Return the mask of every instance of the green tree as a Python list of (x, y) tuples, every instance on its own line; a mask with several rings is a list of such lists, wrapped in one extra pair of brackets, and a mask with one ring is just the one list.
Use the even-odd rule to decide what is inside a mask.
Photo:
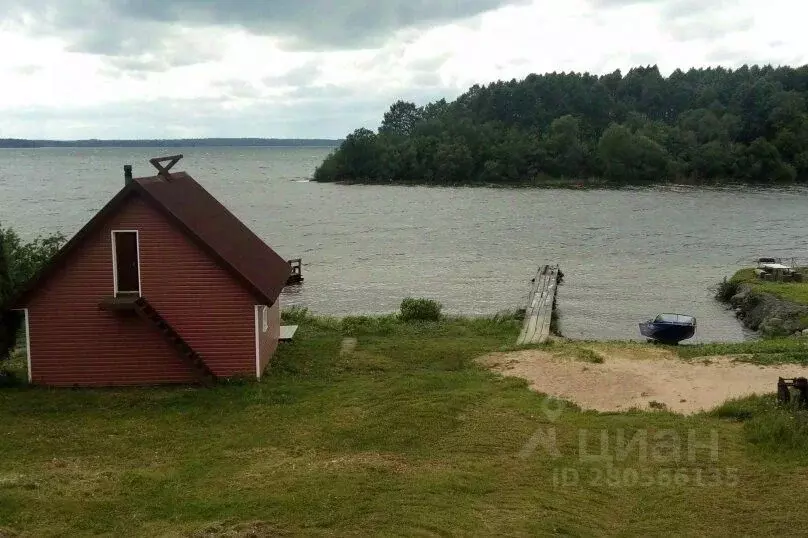
[(808, 175), (808, 151), (804, 151), (794, 156), (794, 166), (795, 172), (799, 177), (806, 178)]
[(377, 181), (381, 179), (380, 172), (384, 169), (380, 164), (380, 150), (382, 146), (378, 142), (376, 134), (364, 127), (347, 136), (337, 151), (329, 156), (323, 164), (315, 171), (314, 180), (319, 181)]
[(587, 151), (581, 139), (580, 121), (569, 114), (556, 119), (551, 123), (549, 132), (544, 143), (548, 158), (547, 171), (552, 175), (566, 177), (579, 177), (586, 174), (587, 166)]
[(7, 358), (9, 352), (13, 349), (22, 319), (19, 313), (11, 310), (12, 302), (23, 289), (25, 285), (33, 279), (46, 263), (55, 255), (65, 242), (65, 237), (61, 234), (44, 237), (39, 237), (29, 242), (24, 242), (13, 229), (0, 227), (0, 360)]
[(717, 140), (713, 140), (699, 146), (693, 152), (690, 166), (696, 177), (708, 180), (725, 178), (730, 174), (733, 158), (730, 147)]
[(766, 183), (789, 182), (796, 178), (796, 172), (793, 166), (783, 163), (776, 147), (762, 137), (754, 140), (746, 149), (737, 163), (737, 175), (751, 182)]
[(669, 178), (670, 168), (670, 159), (666, 151), (660, 145), (643, 135), (631, 133), (629, 129), (620, 125), (612, 125), (604, 133), (598, 145), (598, 155), (603, 167), (605, 177), (611, 181), (636, 183), (645, 182), (664, 181)]
[(449, 105), (445, 99), (441, 99), (433, 103), (429, 103), (422, 109), (416, 117), (422, 121), (427, 121), (443, 117), (450, 109)]
[(10, 310), (14, 294), (14, 286), (12, 280), (11, 270), (9, 266), (4, 230), (0, 229), (0, 362), (8, 358), (8, 354), (13, 349), (19, 323), (18, 316)]
[(798, 92), (794, 91), (783, 91), (772, 96), (770, 107), (771, 111), (768, 118), (769, 124), (774, 131), (786, 128), (793, 128), (799, 124), (803, 119), (806, 112), (806, 105), (804, 96)]
[(436, 150), (436, 173), (437, 179), (440, 183), (449, 184), (457, 184), (468, 183), (474, 172), (474, 159), (467, 145), (461, 140), (440, 142)]
[(385, 113), (379, 132), (380, 134), (402, 136), (408, 136), (412, 134), (416, 126), (422, 117), (421, 112), (414, 103), (399, 100), (390, 107), (389, 111)]
[(699, 144), (703, 144), (713, 141), (729, 141), (726, 125), (713, 111), (706, 109), (698, 109), (685, 112), (681, 117), (679, 121), (679, 126), (683, 129), (691, 131), (696, 135), (696, 139)]

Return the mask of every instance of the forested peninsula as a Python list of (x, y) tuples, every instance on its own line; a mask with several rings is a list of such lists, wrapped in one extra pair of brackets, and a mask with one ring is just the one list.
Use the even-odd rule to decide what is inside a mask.
[(677, 70), (665, 78), (656, 66), (632, 68), (624, 77), (620, 70), (602, 76), (574, 73), (531, 74), (523, 80), (499, 81), (486, 86), (476, 85), (452, 102), (441, 100), (421, 107), (400, 100), (389, 107), (377, 132), (362, 128), (349, 135), (315, 172), (314, 180), (322, 182), (519, 185), (555, 184), (560, 178), (575, 182), (592, 179), (613, 184), (652, 184), (670, 182), (698, 184), (732, 183), (736, 182), (774, 184), (808, 181), (808, 113), (806, 109), (808, 67), (744, 66), (738, 69), (712, 68)]

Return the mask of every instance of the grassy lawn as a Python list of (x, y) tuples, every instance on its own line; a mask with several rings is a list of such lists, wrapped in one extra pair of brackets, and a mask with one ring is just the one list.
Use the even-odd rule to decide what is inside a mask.
[[(730, 280), (731, 282), (751, 284), (756, 290), (774, 295), (782, 299), (802, 304), (808, 305), (808, 281), (798, 282), (786, 282), (784, 283), (763, 281), (757, 278), (752, 267), (738, 271)], [(804, 269), (802, 274), (807, 274)]]
[[(284, 345), (261, 383), (235, 383), (210, 389), (172, 388), (96, 390), (0, 389), (0, 535), (57, 536), (109, 535), (148, 536), (423, 535), (641, 535), (645, 536), (786, 535), (802, 528), (808, 471), (808, 421), (803, 414), (776, 409), (769, 397), (733, 402), (713, 413), (684, 417), (664, 412), (611, 414), (584, 413), (527, 390), (525, 382), (497, 376), (474, 365), (473, 359), (486, 352), (511, 349), (520, 326), (516, 320), (460, 320), (408, 325), (389, 318), (352, 318), (344, 321), (304, 319), (293, 344)], [(346, 336), (357, 340), (354, 351), (341, 352)], [(769, 348), (769, 353), (799, 353), (796, 342), (788, 350)], [(690, 436), (703, 446), (689, 453)], [(611, 461), (592, 458), (602, 451)], [(703, 346), (702, 355), (720, 351)], [(634, 439), (628, 451), (616, 450)]]

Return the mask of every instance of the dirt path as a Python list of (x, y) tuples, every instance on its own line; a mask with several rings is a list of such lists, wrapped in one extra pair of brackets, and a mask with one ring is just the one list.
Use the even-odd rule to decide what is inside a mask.
[(574, 402), (582, 408), (603, 411), (624, 411), (632, 408), (649, 409), (652, 402), (664, 404), (671, 411), (687, 414), (714, 408), (729, 399), (751, 395), (775, 392), (778, 377), (808, 376), (808, 368), (796, 365), (761, 366), (733, 361), (732, 357), (709, 357), (688, 362), (673, 356), (670, 352), (648, 348), (608, 348), (591, 350), (604, 360), (600, 364), (582, 361), (559, 353), (535, 350), (492, 354), (478, 359), (481, 364), (507, 375), (528, 379), (533, 390)]

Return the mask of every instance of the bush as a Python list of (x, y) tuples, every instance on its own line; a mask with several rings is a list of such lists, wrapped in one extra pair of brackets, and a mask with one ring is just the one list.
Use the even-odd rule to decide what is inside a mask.
[(54, 255), (65, 242), (65, 237), (60, 234), (48, 237), (39, 237), (28, 243), (23, 242), (13, 229), (0, 227), (0, 361), (4, 361), (14, 349), (18, 333), (22, 323), (22, 316), (17, 312), (10, 311), (11, 303), (24, 287)]
[(27, 356), (25, 350), (24, 330), (20, 330), (16, 338), (18, 345), (9, 355), (7, 360), (0, 360), (0, 388), (22, 386), (27, 385)]
[(772, 394), (728, 401), (713, 411), (713, 416), (742, 422), (744, 435), (747, 441), (760, 449), (762, 454), (771, 459), (781, 459), (806, 461), (808, 450), (808, 410), (801, 409), (795, 401), (788, 405), (779, 404)]
[(0, 366), (0, 388), (18, 387), (22, 385), (21, 380), (15, 371)]
[(605, 361), (603, 357), (599, 354), (593, 350), (588, 348), (576, 348), (573, 353), (577, 359), (582, 361), (587, 362), (594, 364), (603, 364)]
[(0, 240), (4, 244), (10, 279), (15, 291), (17, 291), (35, 276), (40, 270), (59, 250), (64, 244), (66, 240), (65, 236), (60, 233), (49, 236), (40, 236), (29, 242), (24, 242), (12, 228), (0, 228)]
[(733, 280), (729, 280), (725, 277), (718, 287), (715, 298), (722, 302), (729, 302), (730, 299), (739, 292), (740, 284), (738, 281)]
[(748, 440), (752, 443), (762, 447), (768, 452), (773, 454), (780, 453), (797, 452), (804, 455), (808, 449), (808, 412), (800, 410), (779, 409), (766, 414), (753, 416), (745, 425), (745, 433)]
[(286, 308), (281, 311), (281, 320), (286, 323), (303, 323), (310, 317), (308, 308), (295, 305)]
[(757, 414), (764, 413), (774, 408), (775, 404), (770, 396), (752, 396), (744, 398), (728, 400), (712, 412), (714, 416), (725, 419), (731, 419), (743, 422), (749, 420)]
[(348, 316), (341, 319), (341, 329), (344, 334), (353, 336), (362, 335), (370, 335), (385, 336), (393, 333), (397, 324), (399, 322), (394, 315), (388, 315), (384, 316)]
[(419, 299), (411, 298), (407, 298), (402, 301), (400, 308), (400, 318), (404, 321), (437, 321), (441, 319), (442, 305), (434, 300), (421, 298)]
[(7, 259), (7, 249), (3, 239), (2, 230), (0, 230), (0, 361), (4, 360), (13, 349), (15, 344), (16, 336), (19, 326), (19, 317), (9, 310), (10, 306), (15, 290), (11, 277), (11, 273)]

